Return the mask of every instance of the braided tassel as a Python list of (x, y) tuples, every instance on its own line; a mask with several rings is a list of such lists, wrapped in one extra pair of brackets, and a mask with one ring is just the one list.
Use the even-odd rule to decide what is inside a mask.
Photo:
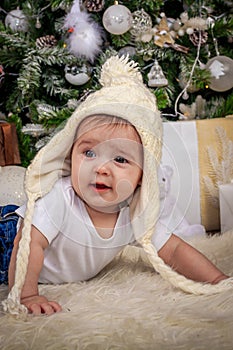
[(28, 309), (20, 303), (21, 292), (24, 284), (27, 271), (28, 264), (30, 251), (31, 233), (31, 224), (34, 210), (35, 202), (36, 198), (37, 200), (38, 195), (34, 194), (30, 194), (28, 197), (27, 207), (25, 216), (24, 220), (24, 224), (22, 232), (22, 236), (20, 241), (17, 256), (16, 265), (15, 280), (14, 284), (6, 300), (2, 301), (4, 311), (16, 315), (21, 313), (26, 314)]
[(175, 287), (179, 288), (185, 292), (196, 295), (208, 295), (215, 294), (229, 290), (233, 288), (233, 278), (229, 278), (225, 280), (221, 281), (217, 284), (213, 285), (208, 283), (195, 282), (195, 281), (189, 279), (173, 270), (170, 266), (166, 265), (163, 260), (159, 257), (155, 248), (152, 243), (148, 242), (142, 240), (141, 244), (142, 244), (145, 251), (146, 252), (151, 263), (155, 269), (163, 278), (171, 283)]

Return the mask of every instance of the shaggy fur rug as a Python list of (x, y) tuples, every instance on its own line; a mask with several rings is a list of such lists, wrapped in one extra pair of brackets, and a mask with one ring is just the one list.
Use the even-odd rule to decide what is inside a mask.
[[(233, 350), (233, 295), (231, 291), (211, 296), (196, 296), (187, 294), (174, 288), (154, 272), (139, 248), (127, 247), (122, 254), (118, 257), (96, 277), (89, 281), (75, 284), (67, 284), (56, 286), (46, 285), (40, 286), (41, 292), (62, 304), (63, 312), (49, 316), (41, 316), (37, 317), (29, 315), (22, 319), (4, 313), (1, 307), (0, 316), (0, 346), (1, 350), (53, 349), (111, 350), (123, 349), (128, 350), (222, 350)], [(233, 231), (220, 236), (200, 239), (192, 243), (205, 254), (226, 273), (233, 276)], [(0, 286), (0, 293), (1, 300), (7, 297), (7, 286)]]

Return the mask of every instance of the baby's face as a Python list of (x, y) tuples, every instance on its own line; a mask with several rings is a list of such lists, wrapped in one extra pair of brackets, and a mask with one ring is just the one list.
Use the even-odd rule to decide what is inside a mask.
[(143, 158), (142, 145), (139, 137), (134, 128), (129, 125), (117, 125), (101, 125), (90, 130), (80, 127), (78, 134), (78, 138), (73, 146), (71, 178), (73, 187), (78, 196), (90, 207), (96, 210), (104, 212), (114, 212), (119, 211), (119, 204), (128, 199), (134, 192), (136, 188), (140, 183), (142, 175), (142, 166)]

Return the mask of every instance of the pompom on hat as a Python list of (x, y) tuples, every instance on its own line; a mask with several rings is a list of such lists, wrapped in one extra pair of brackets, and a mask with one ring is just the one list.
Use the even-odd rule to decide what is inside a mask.
[(135, 238), (143, 247), (156, 271), (175, 286), (189, 293), (202, 294), (209, 294), (218, 292), (231, 287), (225, 280), (214, 286), (191, 281), (180, 275), (167, 266), (158, 255), (151, 241), (151, 236), (155, 231), (155, 227), (159, 212), (159, 189), (157, 179), (157, 169), (160, 162), (162, 145), (162, 122), (155, 97), (143, 83), (142, 76), (135, 62), (123, 57), (113, 56), (106, 61), (102, 68), (100, 80), (102, 88), (87, 97), (85, 101), (81, 103), (73, 114), (68, 120), (64, 128), (52, 138), (48, 144), (38, 152), (31, 164), (26, 171), (25, 184), (25, 191), (28, 199), (23, 228), (17, 256), (15, 278), (15, 282), (6, 300), (2, 302), (4, 310), (14, 314), (27, 313), (26, 307), (20, 304), (20, 297), (26, 275), (30, 250), (31, 230), (31, 225), (34, 209), (35, 201), (49, 192), (59, 178), (70, 175), (71, 171), (70, 157), (66, 157), (71, 151), (76, 135), (77, 128), (86, 117), (103, 114), (125, 119), (135, 127), (140, 136), (143, 147), (143, 175), (141, 185), (136, 191), (130, 204), (130, 215)]

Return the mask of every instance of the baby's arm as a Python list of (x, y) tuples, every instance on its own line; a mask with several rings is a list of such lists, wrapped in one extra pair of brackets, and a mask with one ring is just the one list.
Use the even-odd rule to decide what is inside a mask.
[[(48, 245), (47, 239), (43, 236), (39, 230), (38, 230), (32, 225), (31, 234), (30, 254), (29, 257), (28, 268), (24, 285), (22, 290), (21, 299), (21, 303), (27, 307), (29, 311), (36, 315), (43, 313), (48, 315), (61, 310), (61, 306), (57, 303), (53, 301), (49, 301), (46, 297), (39, 295), (38, 286), (38, 281), (41, 270), (43, 265), (44, 255), (44, 250)], [(16, 258), (18, 249), (18, 245), (21, 237), (22, 229), (22, 225), (18, 232), (15, 239), (9, 267), (9, 288), (11, 289), (14, 283), (15, 270), (16, 264)]]
[(228, 277), (224, 274), (202, 254), (194, 248), (175, 235), (172, 235), (164, 246), (159, 250), (158, 254), (164, 261), (164, 262), (170, 266), (179, 273), (192, 280), (202, 282), (208, 282), (212, 284), (215, 284), (222, 280)]

